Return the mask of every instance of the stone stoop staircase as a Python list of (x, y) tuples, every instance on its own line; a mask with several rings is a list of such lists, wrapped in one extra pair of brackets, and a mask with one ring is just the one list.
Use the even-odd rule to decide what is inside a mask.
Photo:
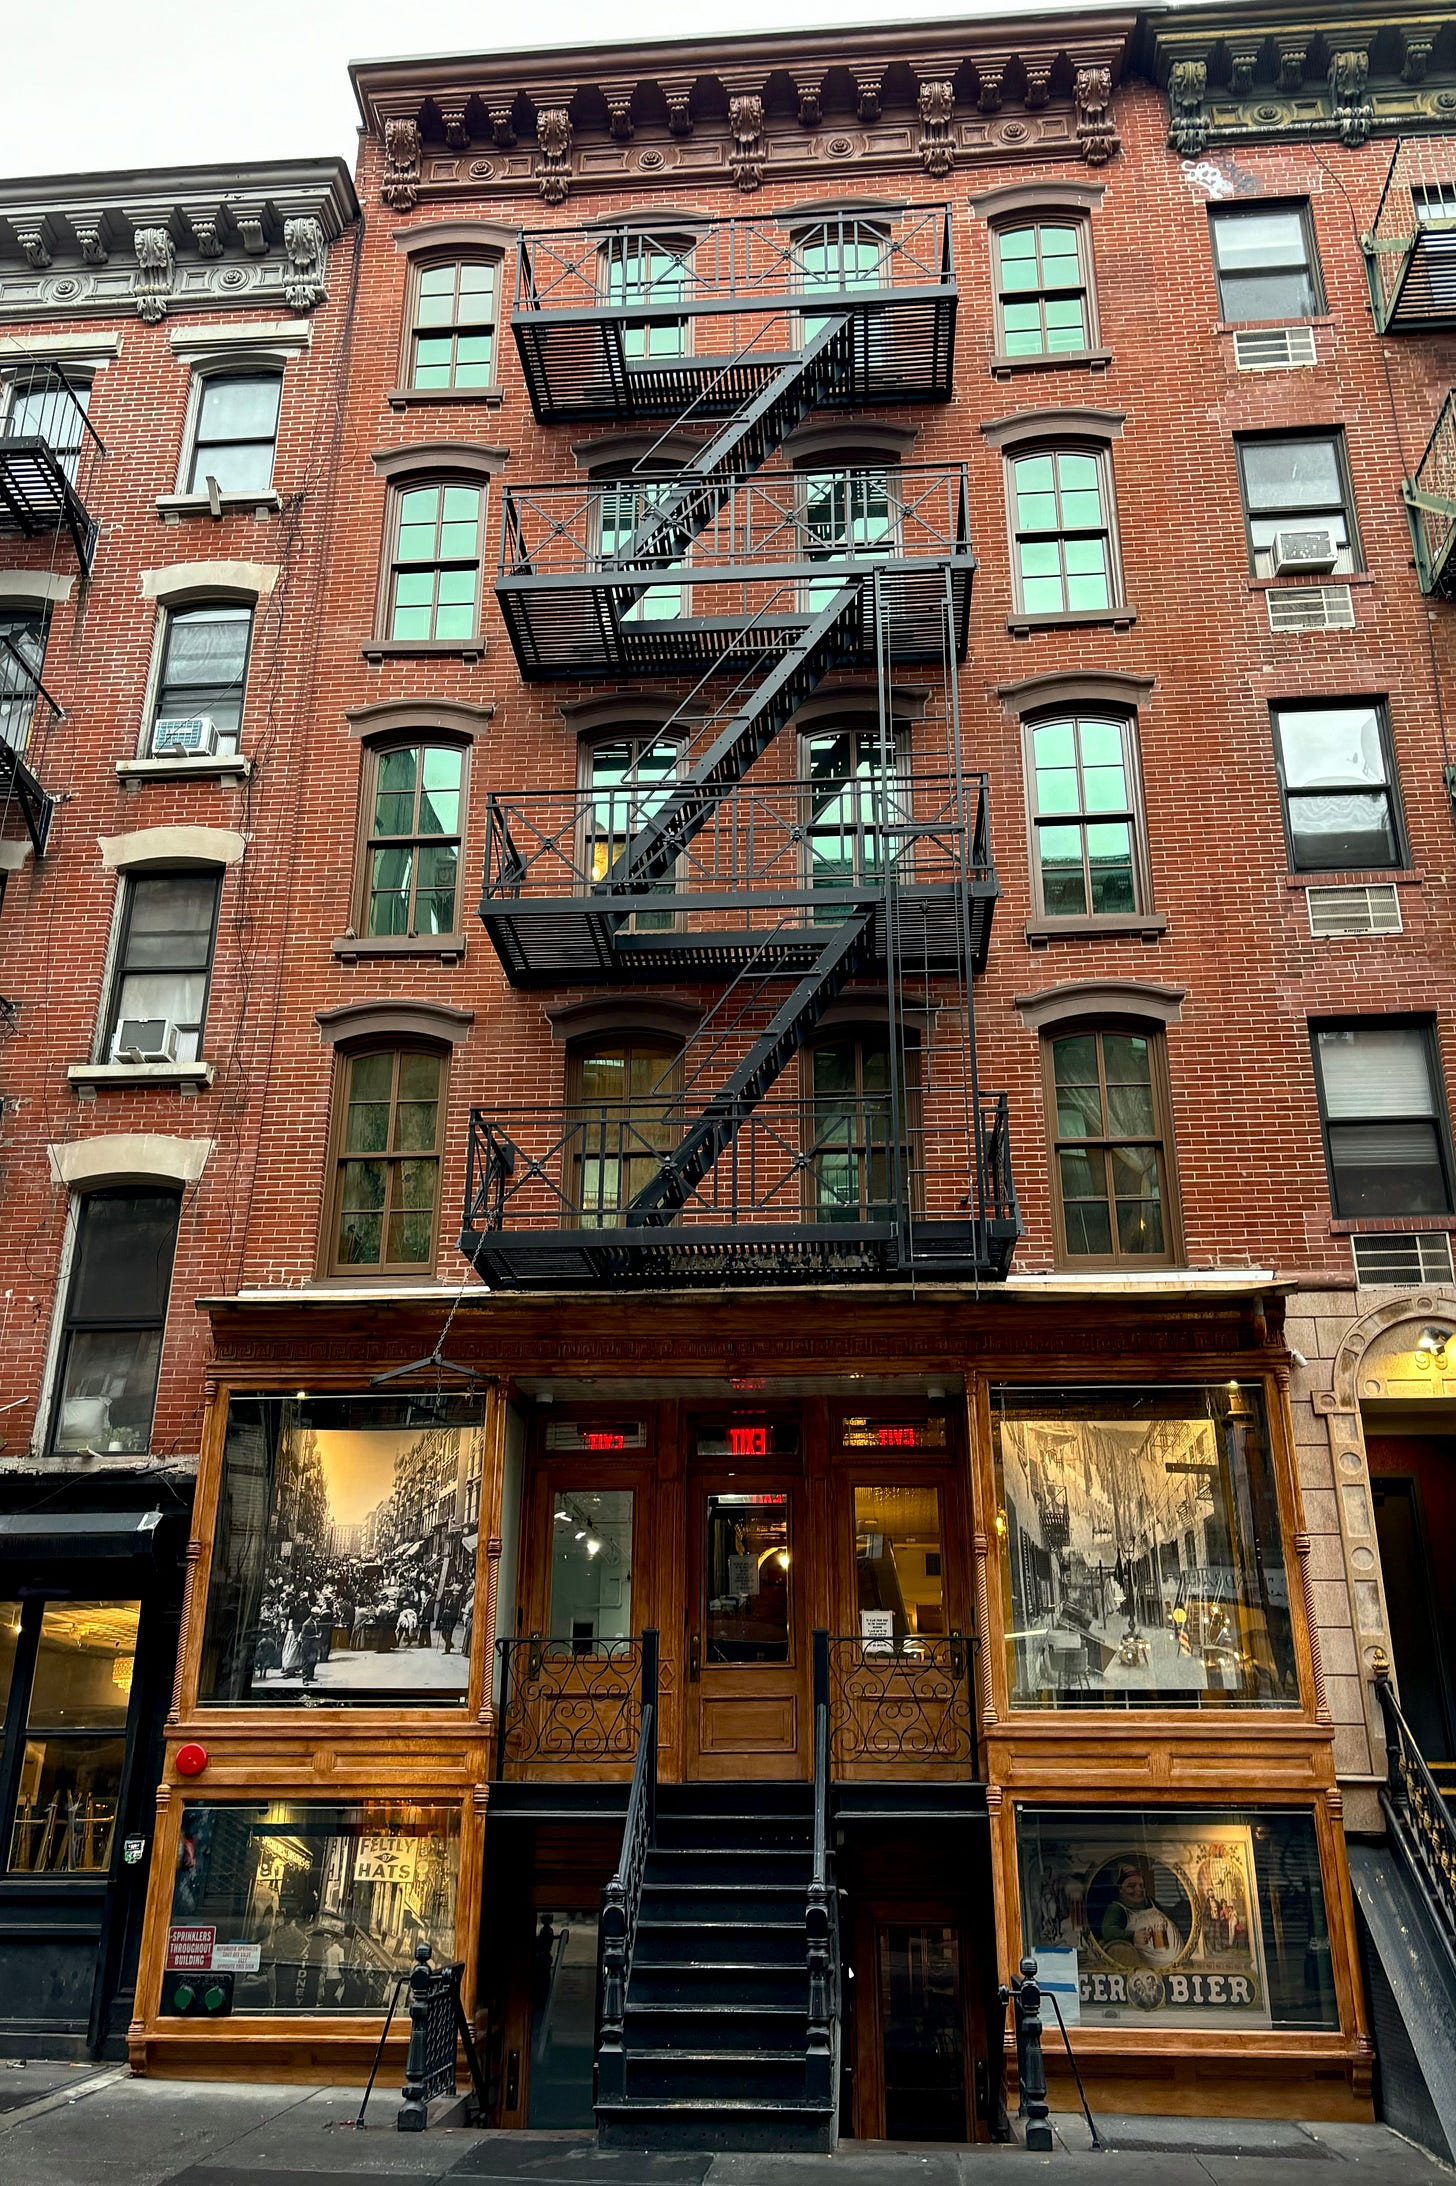
[(811, 2051), (805, 1914), (813, 1863), (814, 1792), (809, 1784), (747, 1784), (662, 1786), (658, 1793), (656, 1840), (646, 1857), (624, 2016), (623, 2086), (619, 2097), (596, 2103), (601, 2145), (612, 2148), (677, 2148), (828, 2152), (836, 2145), (838, 2057)]

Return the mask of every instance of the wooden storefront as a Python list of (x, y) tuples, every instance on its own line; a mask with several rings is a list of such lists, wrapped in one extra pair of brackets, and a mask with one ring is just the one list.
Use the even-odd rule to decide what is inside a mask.
[[(1074, 2044), (1093, 2099), (1115, 2108), (1368, 2116), (1369, 2060), (1323, 1672), (1312, 1648), (1277, 1299), (1170, 1287), (1155, 1303), (1087, 1299), (1058, 1313), (1010, 1294), (864, 1292), (701, 1298), (471, 1301), (450, 1326), (451, 1371), (376, 1381), (432, 1351), (440, 1309), (291, 1300), (214, 1303), (215, 1378), (130, 2053), (139, 2070), (363, 2078), (391, 1951), (433, 1919), (462, 1961), (502, 2124), (576, 2123), (589, 2096), (595, 1911), (620, 1842), (644, 1632), (660, 1635), (658, 1766), (663, 1784), (803, 1783), (815, 1649), (829, 1674), (846, 2001), (842, 2041), (843, 2129), (875, 2138), (922, 2114), (949, 2140), (991, 2135), (1007, 2056), (994, 1994), (1024, 1951), (1081, 1935), (1110, 1967), (1134, 1898), (1168, 1906), (1179, 1941), (1257, 1969), (1253, 1995), (1228, 1973), (1123, 1985), (1086, 1976)], [(361, 1504), (333, 1508), (330, 1575), (294, 1616), (294, 1669), (254, 1647), (243, 1673), (225, 1672), (230, 1573), (243, 1570), (229, 1470), (259, 1463), (268, 1403), (325, 1467), (379, 1401), (448, 1398), (465, 1457), (401, 1548)], [(1174, 1519), (1151, 1547), (1102, 1502), (1085, 1452), (1118, 1390), (1146, 1395)], [(1238, 1555), (1181, 1526), (1194, 1494), (1224, 1503), (1256, 1546), (1264, 1609), (1235, 1632), (1217, 1574)], [(236, 1985), (212, 2023), (162, 2007), (177, 1932), (213, 1929)], [(1066, 1444), (1062, 1481), (1087, 1474), (1090, 1518), (1066, 1513), (1048, 1463)], [(215, 1915), (224, 1841), (254, 1879)], [(538, 2064), (550, 2000), (561, 2001), (556, 2078)], [(1158, 1685), (1196, 1674), (1197, 1704)], [(197, 1775), (178, 1772), (185, 1747), (207, 1756)], [(265, 1988), (272, 1948), (291, 1971)], [(294, 1511), (294, 1574), (307, 1547)]]

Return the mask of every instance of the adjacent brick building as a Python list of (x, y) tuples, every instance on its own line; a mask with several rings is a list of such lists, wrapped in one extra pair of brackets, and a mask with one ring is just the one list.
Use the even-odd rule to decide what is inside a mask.
[[(1453, 1333), (1447, 394), (1454, 50), (1445, 19), (1229, 7), (682, 44), (361, 65), (360, 225), (338, 180), (308, 276), (289, 228), (234, 217), (211, 287), (287, 255), (306, 298), (229, 350), (174, 266), (165, 299), (135, 220), (144, 323), (90, 317), (6, 264), (26, 371), (124, 323), (93, 402), (107, 509), (90, 576), (55, 601), (42, 679), (65, 715), (26, 750), (41, 792), (68, 791), (42, 857), (15, 852), (5, 906), (4, 1184), (23, 1316), (5, 1437), (20, 1512), (53, 1474), (95, 1511), (114, 1394), (64, 1381), (81, 1326), (64, 1238), (96, 1187), (146, 1176), (183, 1195), (154, 1423), (125, 1453), (200, 1472), (131, 2049), (148, 2070), (206, 2070), (226, 2043), (275, 2071), (364, 2070), (391, 1975), (420, 1939), (461, 1958), (501, 2123), (587, 2117), (627, 2139), (680, 2132), (989, 2136), (1003, 2076), (996, 1986), (1035, 1948), (1078, 1998), (1082, 2068), (1116, 2106), (1364, 2114), (1373, 2059), (1346, 1840), (1379, 1837), (1385, 1758), (1375, 1677), (1390, 1652), (1430, 1761), (1453, 1760), (1440, 1595)], [(597, 1900), (616, 1870), (644, 1720), (662, 1779), (646, 1896), (594, 2025)], [(205, 680), (167, 682), (154, 611), (257, 599), (240, 725)], [(196, 879), (148, 961), (113, 881), (224, 872), (202, 1032)], [(92, 264), (69, 183), (2, 214), (12, 261)], [(816, 1962), (815, 1759), (831, 1793), (843, 1916)], [(254, 391), (184, 425), (186, 370), (198, 345)], [(175, 730), (218, 749), (139, 768), (138, 725), (175, 686)], [(261, 382), (282, 364), (275, 500), (254, 479)], [(246, 480), (237, 495), (171, 484), (197, 434)], [(57, 530), (6, 561), (11, 598), (60, 565)], [(228, 570), (168, 577), (174, 517)], [(713, 1865), (778, 1837), (806, 1872)], [(678, 1963), (693, 1908), (708, 1972)]]

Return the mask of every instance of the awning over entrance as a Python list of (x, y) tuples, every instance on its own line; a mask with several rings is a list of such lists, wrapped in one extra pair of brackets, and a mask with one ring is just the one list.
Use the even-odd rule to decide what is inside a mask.
[(164, 1512), (156, 1509), (144, 1513), (104, 1511), (0, 1513), (0, 1562), (54, 1558), (125, 1558), (151, 1555)]

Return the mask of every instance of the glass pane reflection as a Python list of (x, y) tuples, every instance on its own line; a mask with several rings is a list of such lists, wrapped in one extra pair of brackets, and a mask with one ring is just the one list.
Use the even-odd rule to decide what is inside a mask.
[(785, 1663), (790, 1659), (789, 1620), (790, 1539), (789, 1498), (785, 1493), (725, 1492), (707, 1496), (706, 1523), (707, 1661), (716, 1664)]
[[(945, 1632), (939, 1495), (933, 1484), (855, 1488), (855, 1535), (858, 1600), (862, 1632), (870, 1638), (892, 1637), (897, 1643), (912, 1635), (939, 1635)], [(892, 1632), (886, 1635), (882, 1619), (887, 1612), (893, 1620)]]
[(575, 1651), (590, 1653), (597, 1642), (631, 1638), (631, 1577), (633, 1492), (626, 1490), (601, 1491), (574, 1488), (560, 1490), (554, 1495), (550, 1637), (571, 1642)]

